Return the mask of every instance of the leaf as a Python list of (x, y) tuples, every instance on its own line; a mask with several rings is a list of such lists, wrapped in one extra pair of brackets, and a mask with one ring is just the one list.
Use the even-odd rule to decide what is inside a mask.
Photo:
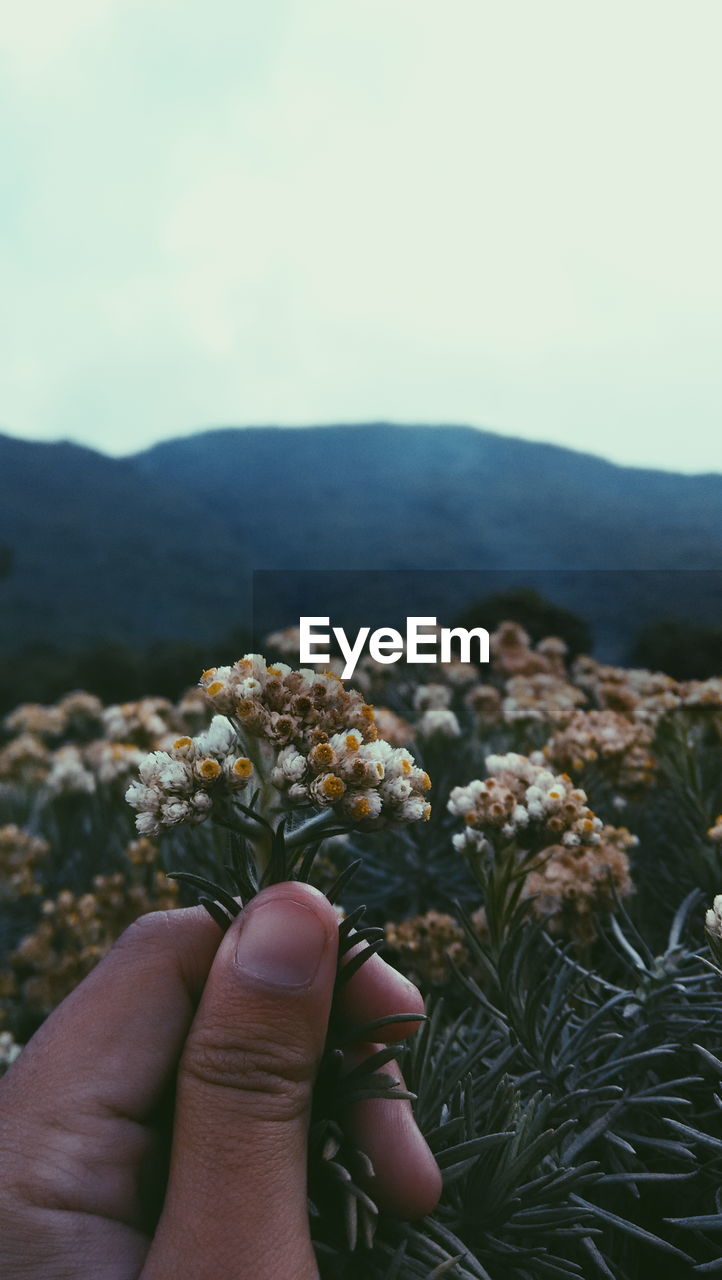
[(585, 1201), (576, 1195), (570, 1196), (574, 1203), (589, 1210), (593, 1216), (606, 1223), (662, 1252), (688, 1263), (694, 1263), (693, 1259), (667, 1241), (642, 1228), (637, 1224), (598, 1206)]
[(194, 873), (181, 871), (173, 873), (167, 873), (169, 877), (198, 889), (205, 891), (209, 896), (220, 903), (229, 913), (234, 918), (241, 912), (241, 905), (222, 887)]
[(336, 879), (331, 887), (326, 893), (329, 903), (335, 904), (343, 889), (362, 864), (362, 859), (359, 858), (347, 866)]
[(226, 912), (218, 903), (202, 894), (199, 897), (199, 903), (203, 906), (214, 921), (225, 933), (232, 922), (232, 918)]
[(380, 950), (383, 944), (383, 938), (367, 945), (358, 953), (340, 966), (336, 981), (337, 989), (347, 984), (359, 970), (365, 962)]

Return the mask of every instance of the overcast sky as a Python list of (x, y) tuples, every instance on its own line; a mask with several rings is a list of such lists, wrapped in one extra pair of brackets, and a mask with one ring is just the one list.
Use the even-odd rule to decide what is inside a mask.
[(466, 423), (591, 451), (621, 461), (685, 470), (722, 470), (722, 176), (720, 164), (722, 4), (717, 0), (225, 0), (27, 0), (4, 6), (0, 26), (0, 430), (38, 440), (68, 437), (117, 454), (209, 425), (389, 420)]

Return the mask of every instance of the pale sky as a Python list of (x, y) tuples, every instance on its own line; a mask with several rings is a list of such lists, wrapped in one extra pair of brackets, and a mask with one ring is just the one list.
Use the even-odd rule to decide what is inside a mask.
[(464, 423), (598, 453), (618, 461), (684, 470), (722, 470), (722, 173), (720, 163), (722, 2), (714, 0), (201, 0), (0, 0), (0, 430), (29, 439), (70, 438), (116, 454), (210, 425), (368, 421)]

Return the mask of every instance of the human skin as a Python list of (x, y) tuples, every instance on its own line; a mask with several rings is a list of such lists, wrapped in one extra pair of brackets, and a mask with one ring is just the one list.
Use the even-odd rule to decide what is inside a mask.
[[(337, 962), (338, 921), (328, 899), (307, 884), (286, 883), (263, 890), (223, 935), (201, 907), (150, 914), (130, 926), (98, 966), (50, 1016), (0, 1082), (0, 1275), (19, 1280), (222, 1280), (311, 1280), (318, 1275), (309, 1232), (306, 1192), (307, 1136), (313, 1083), (326, 1036)], [(440, 1173), (405, 1100), (374, 1100), (358, 1103), (347, 1120), (354, 1139), (373, 1158), (375, 1199), (398, 1216), (412, 1218), (433, 1210), (441, 1190)], [(375, 956), (348, 982), (340, 1012), (350, 1028), (392, 1013), (423, 1011), (419, 991)], [(389, 1042), (413, 1033), (416, 1024), (400, 1023), (385, 1030)], [(175, 1082), (175, 1109), (167, 1106)]]

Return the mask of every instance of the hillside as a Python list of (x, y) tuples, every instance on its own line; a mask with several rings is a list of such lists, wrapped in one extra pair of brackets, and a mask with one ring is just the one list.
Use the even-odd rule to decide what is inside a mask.
[(291, 545), (295, 564), (309, 562), (329, 568), (637, 568), (722, 568), (722, 475), (690, 476), (621, 467), (582, 453), (463, 427), (430, 428), (377, 425), (307, 429), (253, 428), (209, 431), (156, 446), (133, 459), (142, 472), (187, 486), (223, 516), (228, 528), (244, 537), (256, 567), (286, 567)]
[(11, 575), (0, 583), (0, 645), (6, 649), (47, 642), (62, 646), (81, 644), (101, 636), (136, 643), (168, 636), (216, 637), (227, 615), (235, 610), (243, 588), (245, 564), (236, 539), (227, 535), (223, 524), (190, 492), (178, 489), (168, 478), (144, 474), (133, 461), (113, 459), (70, 443), (32, 443), (0, 436), (0, 542), (12, 548), (13, 560)]
[[(275, 626), (325, 605), (322, 591), (293, 570), (332, 569), (333, 600), (392, 622), (399, 613), (433, 611), (445, 617), (522, 571), (543, 592), (590, 617), (605, 650), (616, 650), (641, 620), (675, 614), (710, 621), (722, 616), (722, 475), (690, 476), (620, 467), (587, 455), (468, 428), (373, 425), (299, 429), (253, 428), (213, 430), (166, 442), (128, 459), (113, 459), (71, 444), (36, 444), (0, 436), (0, 541), (14, 550), (14, 571), (0, 586), (0, 644), (6, 649), (45, 639), (72, 645), (101, 635), (137, 643), (164, 637), (213, 638), (247, 618), (248, 569), (282, 570), (267, 587), (263, 621)], [(377, 577), (365, 597), (349, 570), (421, 570), (410, 592), (408, 577)]]

